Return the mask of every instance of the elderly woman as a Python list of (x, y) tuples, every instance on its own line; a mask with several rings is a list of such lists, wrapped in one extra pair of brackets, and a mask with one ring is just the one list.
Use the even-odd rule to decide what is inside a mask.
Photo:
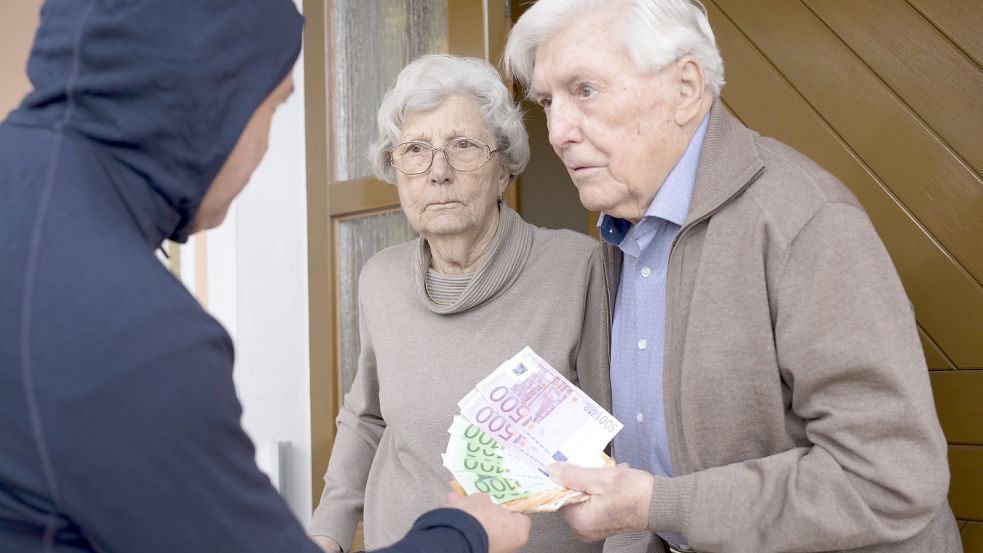
[[(451, 477), (440, 462), (458, 401), (497, 366), (528, 345), (607, 408), (611, 402), (607, 368), (609, 316), (600, 261), (593, 240), (575, 232), (540, 229), (525, 222), (501, 200), (507, 185), (525, 168), (530, 152), (521, 113), (493, 67), (478, 59), (433, 55), (417, 59), (402, 70), (393, 89), (386, 95), (378, 115), (380, 138), (372, 149), (377, 177), (397, 185), (402, 209), (420, 238), (379, 252), (364, 266), (359, 283), (360, 354), (357, 375), (337, 420), (338, 431), (325, 479), (326, 486), (309, 532), (329, 552), (350, 546), (359, 518), (363, 518), (366, 549), (380, 548), (398, 540), (421, 513), (444, 504)], [(601, 550), (599, 545), (578, 542), (557, 514), (533, 515), (533, 531), (526, 551), (571, 553)]]

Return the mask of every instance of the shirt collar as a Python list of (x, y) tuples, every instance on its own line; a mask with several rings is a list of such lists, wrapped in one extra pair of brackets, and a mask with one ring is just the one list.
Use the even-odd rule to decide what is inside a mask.
[[(709, 112), (704, 118), (688, 145), (683, 155), (677, 162), (669, 174), (645, 213), (645, 217), (657, 217), (671, 222), (681, 227), (688, 214), (696, 181), (697, 171), (703, 143), (709, 120)], [(619, 245), (633, 226), (629, 221), (612, 217), (603, 213), (597, 224), (602, 239), (613, 245)]]

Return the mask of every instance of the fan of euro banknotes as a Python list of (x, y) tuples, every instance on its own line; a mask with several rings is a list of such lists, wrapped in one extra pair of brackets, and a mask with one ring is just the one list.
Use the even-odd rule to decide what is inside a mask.
[(527, 346), (483, 380), (459, 402), (460, 414), (455, 416), (450, 427), (447, 449), (442, 456), (444, 465), (454, 476), (451, 486), (458, 494), (486, 493), (496, 503), (516, 512), (552, 512), (565, 505), (587, 500), (586, 494), (561, 487), (548, 477), (547, 468), (553, 462), (568, 462), (587, 467), (599, 467), (614, 464), (603, 450), (624, 425), (563, 376)]

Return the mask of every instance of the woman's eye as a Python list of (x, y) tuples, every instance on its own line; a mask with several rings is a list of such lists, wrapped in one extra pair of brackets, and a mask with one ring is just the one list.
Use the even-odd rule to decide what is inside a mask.
[(540, 99), (539, 104), (543, 109), (547, 109), (550, 107), (551, 103), (551, 98), (544, 98)]
[(407, 152), (410, 153), (420, 153), (423, 149), (422, 145), (418, 144), (412, 144), (408, 147)]
[(473, 147), (474, 147), (474, 145), (470, 140), (464, 139), (462, 139), (457, 142), (456, 148), (461, 150), (466, 149)]

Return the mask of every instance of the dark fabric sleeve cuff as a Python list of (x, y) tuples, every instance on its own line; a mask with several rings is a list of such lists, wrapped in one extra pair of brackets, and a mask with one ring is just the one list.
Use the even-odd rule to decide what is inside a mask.
[[(478, 520), (469, 514), (459, 509), (443, 508), (430, 511), (419, 517), (410, 532), (427, 532), (439, 529), (443, 529), (456, 532), (467, 545), (469, 553), (488, 553), (488, 536)], [(436, 548), (431, 550), (440, 550)]]

